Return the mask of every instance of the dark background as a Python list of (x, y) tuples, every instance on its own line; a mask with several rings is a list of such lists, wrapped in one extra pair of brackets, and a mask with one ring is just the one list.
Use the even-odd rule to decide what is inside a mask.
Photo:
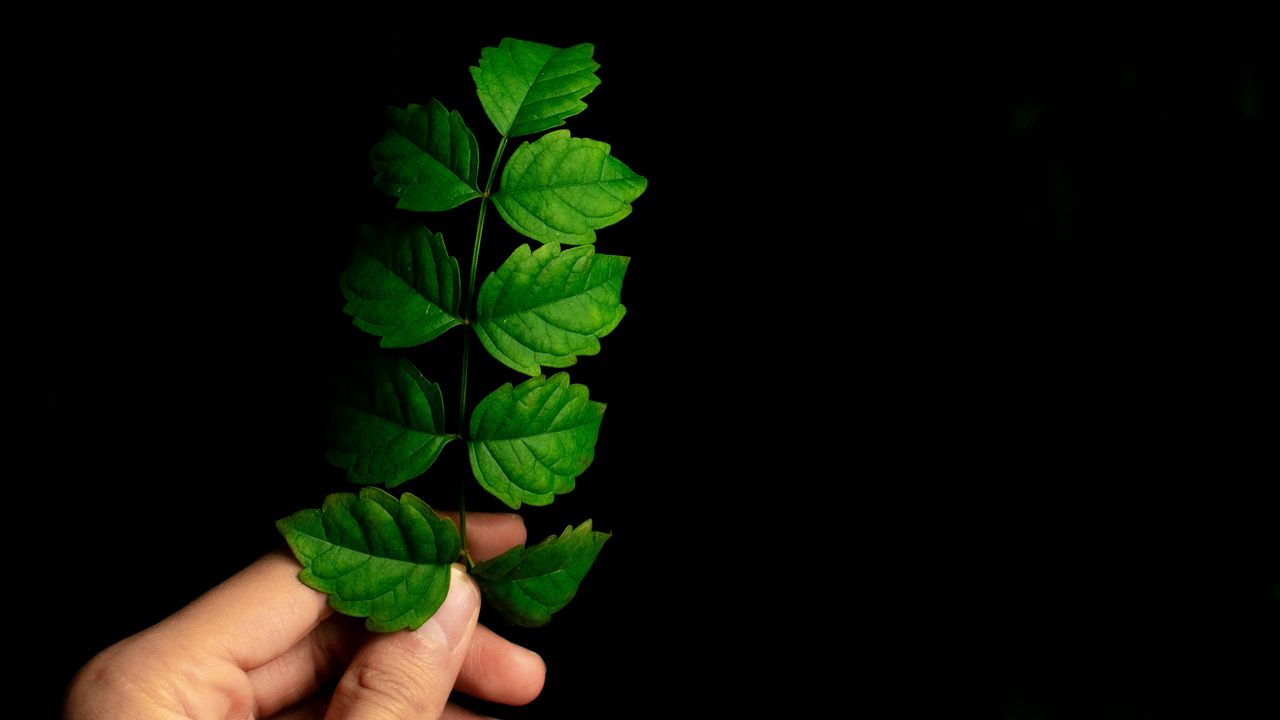
[[(795, 716), (885, 702), (903, 717), (922, 704), (989, 718), (1162, 717), (1182, 709), (1212, 715), (1276, 705), (1267, 693), (1280, 637), (1280, 537), (1273, 521), (1275, 370), (1274, 61), (1249, 22), (1118, 26), (1099, 18), (864, 15), (820, 3), (702, 18), (662, 6), (606, 10), (564, 2), (540, 11), (465, 9), (444, 15), (413, 3), (368, 3), (360, 11), (188, 9), (168, 17), (74, 14), (14, 20), (33, 44), (13, 75), (9, 148), (17, 174), (7, 261), (14, 414), (11, 514), (23, 520), (15, 614), (33, 648), (55, 643), (49, 698), (93, 652), (161, 618), (280, 542), (273, 521), (347, 486), (322, 459), (320, 385), (373, 340), (349, 326), (336, 285), (357, 225), (388, 211), (373, 187), (366, 153), (382, 132), (382, 107), (436, 98), (465, 117), (486, 154), (496, 146), (466, 68), (507, 35), (559, 45), (594, 42), (602, 82), (567, 129), (602, 141), (651, 184), (626, 220), (599, 233), (598, 250), (632, 257), (622, 295), (629, 313), (601, 350), (568, 371), (608, 407), (594, 465), (551, 507), (524, 510), (532, 541), (588, 518), (613, 535), (574, 602), (546, 628), (510, 633), (548, 659), (548, 687), (529, 709), (480, 708), (504, 718), (782, 709)], [(453, 497), (430, 479), (466, 471), (464, 453), (450, 445), (431, 474), (404, 487), (445, 508)], [(425, 220), (465, 262), (474, 205)], [(484, 248), (494, 264), (521, 240), (491, 215)], [(477, 355), (475, 388), (515, 380)], [(454, 357), (448, 336), (416, 358)], [(473, 509), (497, 509), (476, 491)]]
[(901, 525), (879, 542), (887, 575), (902, 582), (887, 623), (902, 632), (903, 699), (976, 709), (975, 716), (1017, 718), (1220, 716), (1276, 713), (1277, 531), (1275, 520), (1276, 350), (1275, 179), (1274, 54), (1250, 35), (1250, 19), (1101, 16), (1048, 11), (1038, 15), (937, 17), (934, 32), (909, 22), (870, 55), (886, 71), (869, 103), (901, 111), (889, 121), (889, 178), (868, 177), (902, 221), (886, 223), (877, 248), (901, 274), (900, 294), (886, 293), (884, 343), (901, 361), (885, 375), (903, 386), (896, 464), (885, 489), (886, 523)]

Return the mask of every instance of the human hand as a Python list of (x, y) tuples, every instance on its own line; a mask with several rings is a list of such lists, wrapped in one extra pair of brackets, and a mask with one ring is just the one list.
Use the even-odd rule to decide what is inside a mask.
[[(378, 634), (366, 632), (362, 620), (333, 613), (326, 595), (304, 586), (297, 577), (301, 568), (287, 548), (266, 555), (161, 622), (96, 654), (72, 679), (64, 706), (64, 720), (192, 718), (305, 720), (400, 720), (404, 718), (477, 719), (477, 714), (448, 701), (453, 690), (496, 703), (519, 705), (533, 700), (542, 689), (546, 671), (541, 657), (478, 624), (479, 589), (460, 564), (453, 565), (449, 594), (435, 615), (417, 630)], [(526, 541), (524, 522), (516, 515), (467, 513), (469, 551), (480, 561)]]

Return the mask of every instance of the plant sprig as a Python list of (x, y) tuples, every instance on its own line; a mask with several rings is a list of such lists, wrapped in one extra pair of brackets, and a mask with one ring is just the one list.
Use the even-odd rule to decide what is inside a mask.
[[(611, 154), (609, 145), (556, 128), (587, 108), (582, 99), (600, 84), (590, 43), (561, 48), (507, 37), (496, 47), (483, 48), (478, 66), (469, 68), (481, 105), (500, 138), (482, 188), (479, 143), (459, 113), (436, 100), (386, 110), (386, 131), (370, 152), (375, 184), (404, 214), (380, 226), (366, 226), (339, 283), (353, 326), (379, 339), (377, 348), (359, 361), (334, 395), (326, 457), (362, 490), (328, 495), (319, 509), (300, 510), (276, 523), (303, 568), (299, 580), (329, 595), (335, 611), (366, 618), (366, 628), (379, 632), (417, 628), (433, 614), (448, 593), (449, 564), (465, 559), (487, 602), (515, 625), (540, 626), (571, 600), (610, 534), (593, 530), (591, 519), (531, 547), (517, 546), (486, 562), (474, 563), (466, 547), (466, 478), (460, 479), (458, 528), (410, 492), (397, 498), (373, 485), (394, 488), (424, 475), (447, 445), (458, 439), (466, 445), (474, 481), (508, 507), (545, 506), (572, 489), (591, 464), (605, 407), (562, 371), (547, 376), (546, 368), (562, 369), (600, 351), (600, 343), (625, 317), (620, 290), (630, 258), (595, 252), (596, 232), (625, 219), (648, 182)], [(459, 326), (464, 328), (459, 377), (459, 413), (450, 432), (442, 391), (402, 352), (430, 342)], [(465, 290), (458, 261), (449, 253), (443, 236), (416, 219), (421, 214), (448, 211), (476, 200), (480, 202)], [(486, 215), (489, 204), (510, 227), (533, 242), (519, 246), (475, 288)], [(526, 379), (500, 386), (469, 408), (467, 397), (472, 333), (489, 355)], [(520, 143), (503, 163), (509, 139), (536, 136)]]

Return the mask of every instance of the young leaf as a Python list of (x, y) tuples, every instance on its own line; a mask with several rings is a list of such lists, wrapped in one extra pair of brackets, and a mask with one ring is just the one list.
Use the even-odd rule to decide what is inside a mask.
[(370, 160), (376, 172), (374, 183), (378, 189), (399, 199), (395, 207), (413, 211), (444, 211), (482, 195), (477, 188), (478, 166), (478, 143), (456, 110), (450, 113), (438, 100), (433, 99), (425, 106), (410, 104), (406, 109), (388, 108), (386, 112), (388, 127), (383, 137), (371, 150)]
[(519, 372), (529, 375), (539, 375), (542, 366), (565, 367), (575, 364), (577, 356), (598, 354), (600, 348), (599, 339), (607, 335), (619, 324), (626, 311), (620, 300), (621, 287), (629, 257), (597, 254), (592, 246), (575, 247), (562, 252), (558, 244), (548, 243), (531, 252), (527, 244), (519, 247), (497, 270), (486, 278), (478, 294), (475, 330), (481, 342), (493, 357)]
[(567, 527), (559, 537), (553, 535), (532, 548), (517, 546), (494, 558), (476, 565), (471, 571), (487, 601), (506, 619), (515, 625), (534, 627), (545, 625), (554, 613), (565, 607), (574, 596), (609, 535), (592, 529), (592, 524), (589, 519), (577, 528)]
[(359, 494), (337, 493), (327, 496), (321, 509), (304, 509), (278, 521), (276, 525), (303, 568), (298, 577), (307, 586), (329, 594), (329, 602), (336, 612), (366, 619), (366, 626), (370, 631), (383, 632), (418, 628), (440, 607), (448, 592), (451, 564), (459, 557), (461, 542), (453, 523), (437, 515), (425, 502), (407, 492), (399, 500), (377, 488), (363, 488)]
[(594, 457), (594, 449), (606, 404), (589, 400), (587, 387), (570, 383), (567, 373), (558, 373), (548, 378), (539, 375), (514, 387), (508, 382), (481, 401), (472, 413), (468, 448), (473, 474), (485, 489), (513, 509), (518, 509), (523, 501), (536, 506), (548, 505), (557, 495), (573, 491), (576, 477), (588, 468)]
[(443, 398), (437, 385), (425, 379), (414, 365), (406, 359), (378, 353), (361, 360), (354, 374), (340, 385), (330, 424), (328, 461), (346, 470), (348, 481), (358, 484), (383, 484), (394, 487), (420, 475), (433, 463), (444, 445), (455, 437), (444, 432)]
[(380, 227), (361, 227), (362, 243), (355, 251), (349, 265), (340, 278), (341, 291), (347, 303), (344, 309), (358, 328), (381, 338), (381, 347), (409, 347), (425, 343), (462, 322), (458, 315), (460, 279), (457, 261), (448, 254), (441, 235), (430, 231), (419, 223), (403, 222)]
[(535, 133), (564, 124), (565, 119), (584, 111), (587, 105), (580, 100), (600, 83), (594, 72), (600, 66), (592, 58), (594, 47), (589, 44), (580, 44), (564, 49), (533, 42), (507, 38), (502, 40), (497, 48), (482, 48), (479, 66), (470, 68), (482, 106), (495, 127), (503, 137), (516, 137)]
[(503, 170), (499, 192), (492, 197), (496, 209), (513, 229), (539, 242), (557, 242), (576, 245), (596, 242), (595, 230), (618, 222), (631, 213), (631, 204), (647, 188), (647, 180), (610, 155), (610, 145), (586, 138), (572, 138), (568, 130), (558, 130), (547, 134), (532, 143), (522, 143), (511, 156)]

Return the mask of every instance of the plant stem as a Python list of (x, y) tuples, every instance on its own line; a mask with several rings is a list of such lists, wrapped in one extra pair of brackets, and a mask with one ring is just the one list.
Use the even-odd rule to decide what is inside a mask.
[[(470, 327), (473, 321), (473, 313), (475, 305), (475, 287), (481, 242), (486, 214), (492, 187), (499, 165), (507, 144), (507, 137), (503, 136), (500, 141), (489, 172), (481, 199), (473, 245), (467, 286), (463, 301), (463, 321), (465, 330), (463, 340), (459, 404), (459, 435), (466, 441), (468, 434), (469, 417), (467, 411), (467, 390), (469, 370), (469, 359), (472, 333)], [(466, 488), (468, 483), (465, 477), (460, 481), (458, 506), (459, 526), (462, 542), (462, 554), (472, 568), (475, 564), (469, 552), (466, 530)]]

